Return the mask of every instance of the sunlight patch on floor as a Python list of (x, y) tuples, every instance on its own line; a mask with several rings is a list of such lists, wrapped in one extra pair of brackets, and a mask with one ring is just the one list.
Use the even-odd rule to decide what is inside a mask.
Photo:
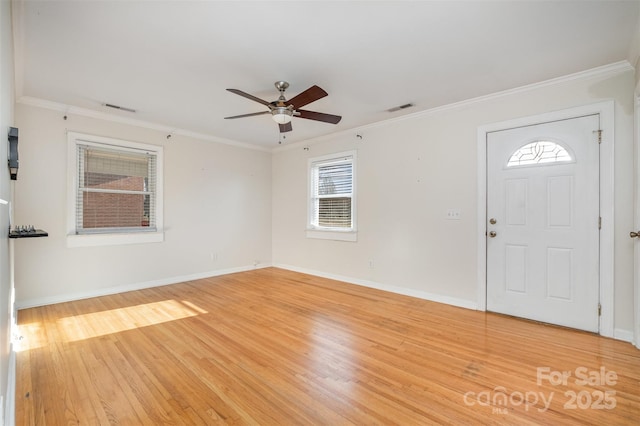
[[(208, 313), (191, 302), (172, 300), (174, 299), (102, 311), (64, 317), (56, 320), (55, 336), (54, 340), (58, 342), (74, 342), (168, 322)], [(37, 323), (19, 325), (20, 333), (23, 337), (19, 340), (16, 346), (16, 351), (23, 351), (29, 349), (34, 349), (42, 346), (42, 341), (52, 341), (51, 335), (45, 338), (38, 336), (43, 324)]]
[(176, 300), (165, 300), (163, 301), (98, 312), (62, 318), (58, 320), (59, 328), (65, 336), (64, 340), (68, 342), (77, 341), (139, 328), (190, 317), (206, 312), (200, 309), (196, 310)]
[(43, 329), (42, 323), (38, 322), (34, 322), (32, 323), (28, 323), (17, 326), (18, 334), (13, 340), (13, 347), (16, 353), (31, 349), (42, 347), (47, 340), (47, 337), (39, 335)]

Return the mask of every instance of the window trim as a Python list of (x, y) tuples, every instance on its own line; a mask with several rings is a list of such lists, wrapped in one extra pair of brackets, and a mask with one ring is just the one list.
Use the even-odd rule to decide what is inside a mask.
[[(163, 146), (153, 145), (74, 132), (67, 132), (67, 247), (82, 247), (133, 244), (160, 242), (164, 241), (163, 214)], [(142, 230), (138, 231), (76, 234), (76, 220), (77, 178), (78, 161), (76, 153), (78, 145), (84, 145), (110, 148), (125, 151), (137, 151), (142, 150), (154, 153), (156, 157), (156, 169), (157, 173), (156, 182), (156, 231)]]
[[(357, 187), (356, 183), (357, 171), (357, 150), (351, 150), (310, 158), (308, 159), (307, 176), (308, 182), (307, 186), (308, 190), (307, 201), (307, 222), (306, 237), (309, 238), (357, 242)], [(327, 162), (333, 160), (338, 161), (346, 157), (351, 157), (352, 169), (351, 218), (352, 228), (344, 229), (319, 227), (313, 225), (314, 219), (314, 210), (312, 206), (312, 200), (314, 193), (312, 173), (315, 163), (322, 162)]]

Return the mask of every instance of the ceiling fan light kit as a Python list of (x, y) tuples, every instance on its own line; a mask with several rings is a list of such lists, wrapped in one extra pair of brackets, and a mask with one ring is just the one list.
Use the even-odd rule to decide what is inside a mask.
[(293, 111), (288, 108), (284, 107), (276, 107), (271, 111), (272, 117), (275, 122), (279, 124), (286, 124), (291, 122), (293, 114)]
[(284, 95), (285, 90), (289, 87), (289, 83), (282, 81), (275, 82), (276, 89), (281, 93), (277, 101), (268, 102), (237, 89), (226, 89), (229, 91), (238, 95), (254, 101), (266, 106), (269, 110), (262, 112), (245, 114), (227, 117), (224, 119), (233, 119), (266, 114), (271, 114), (273, 119), (279, 126), (280, 132), (283, 133), (291, 131), (292, 127), (291, 123), (293, 116), (311, 120), (329, 123), (336, 124), (341, 120), (341, 116), (305, 110), (300, 110), (299, 108), (322, 98), (328, 95), (326, 91), (315, 85), (289, 100), (286, 99)]

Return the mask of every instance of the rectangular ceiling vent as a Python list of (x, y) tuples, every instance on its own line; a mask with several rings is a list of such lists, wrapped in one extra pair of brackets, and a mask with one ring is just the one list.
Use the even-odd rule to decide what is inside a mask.
[(107, 103), (102, 104), (106, 107), (107, 107), (120, 110), (129, 112), (134, 113), (137, 111), (134, 109), (120, 106)]
[(395, 112), (404, 109), (409, 108), (415, 106), (411, 103), (407, 103), (407, 104), (402, 105), (391, 108), (386, 111), (390, 112)]

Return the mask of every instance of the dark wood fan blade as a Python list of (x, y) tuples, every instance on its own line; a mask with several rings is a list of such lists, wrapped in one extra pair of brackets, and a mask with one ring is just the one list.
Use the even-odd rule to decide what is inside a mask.
[(237, 89), (229, 89), (229, 88), (225, 90), (227, 90), (233, 93), (246, 98), (267, 106), (270, 106), (270, 103), (247, 93)]
[(339, 123), (342, 117), (340, 116), (329, 114), (311, 111), (305, 110), (297, 110), (297, 113), (299, 113), (298, 117), (312, 120), (325, 122), (335, 124)]
[(268, 111), (264, 111), (264, 112), (251, 113), (247, 114), (233, 116), (227, 117), (223, 117), (226, 119), (233, 119), (247, 117), (255, 116), (260, 115), (269, 114), (272, 112)]
[(315, 85), (294, 97), (286, 102), (287, 105), (293, 105), (295, 109), (306, 105), (324, 97), (328, 95), (328, 93), (316, 85)]
[(283, 124), (279, 124), (280, 132), (281, 133), (289, 132), (292, 131), (292, 125), (290, 121), (289, 123)]

